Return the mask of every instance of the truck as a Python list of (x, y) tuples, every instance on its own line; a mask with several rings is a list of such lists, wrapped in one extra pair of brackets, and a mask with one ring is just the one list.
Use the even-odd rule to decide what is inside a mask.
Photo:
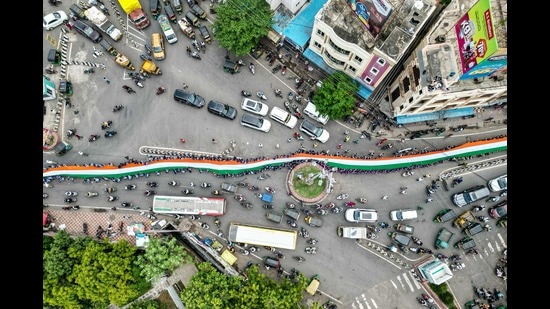
[(267, 211), (265, 216), (267, 220), (273, 221), (273, 222), (277, 223), (281, 223), (281, 222), (283, 218), (283, 214), (271, 211)]
[(435, 241), (435, 248), (438, 249), (443, 249), (447, 248), (454, 237), (454, 233), (450, 231), (445, 228), (442, 228), (438, 234)]
[(474, 215), (473, 215), (471, 211), (466, 211), (453, 221), (453, 226), (462, 229), (460, 228), (464, 228), (469, 222), (473, 222), (476, 220)]
[(224, 183), (221, 184), (221, 189), (224, 191), (228, 192), (233, 193), (235, 194), (237, 191), (237, 186), (229, 183), (224, 182)]
[(366, 227), (344, 226), (338, 226), (337, 229), (337, 233), (339, 237), (354, 239), (367, 239), (367, 229)]
[(119, 41), (122, 37), (122, 33), (107, 17), (104, 13), (95, 6), (91, 6), (91, 7), (87, 9), (84, 13), (89, 20), (103, 32), (107, 34), (115, 41)]
[(141, 5), (139, 0), (118, 0), (121, 7), (138, 29), (143, 29), (149, 26), (150, 22)]
[(447, 208), (442, 210), (434, 217), (433, 223), (434, 222), (438, 223), (436, 222), (442, 223), (447, 222), (456, 218), (457, 215), (456, 214), (452, 209)]

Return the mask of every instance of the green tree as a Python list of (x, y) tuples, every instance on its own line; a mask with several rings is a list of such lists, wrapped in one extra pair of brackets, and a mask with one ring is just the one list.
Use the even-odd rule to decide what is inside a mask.
[(143, 301), (139, 301), (135, 302), (128, 306), (128, 309), (160, 309), (161, 307), (158, 301), (156, 300), (141, 300)]
[(178, 243), (176, 239), (172, 237), (166, 238), (153, 237), (151, 237), (145, 253), (137, 257), (136, 264), (141, 270), (141, 276), (150, 279), (156, 280), (165, 273), (170, 273), (179, 266), (188, 263), (192, 263), (192, 258), (182, 245)]
[(258, 43), (260, 38), (266, 36), (273, 23), (273, 14), (268, 3), (264, 0), (228, 0), (224, 3), (219, 5), (216, 10), (217, 14), (217, 19), (213, 26), (215, 36), (221, 46), (238, 56), (245, 55), (249, 53)]
[(359, 84), (343, 72), (335, 72), (322, 82), (322, 86), (317, 89), (313, 97), (313, 101), (315, 104), (317, 110), (320, 114), (329, 116), (330, 119), (343, 119), (344, 117), (352, 114), (355, 107), (355, 95), (359, 89)]

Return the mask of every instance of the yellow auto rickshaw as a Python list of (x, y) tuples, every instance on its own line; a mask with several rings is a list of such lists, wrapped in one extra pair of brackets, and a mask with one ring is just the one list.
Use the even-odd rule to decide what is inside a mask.
[(309, 284), (306, 289), (307, 293), (313, 296), (314, 296), (318, 288), (320, 283), (318, 274), (316, 274), (311, 280)]
[(124, 68), (127, 68), (131, 70), (135, 70), (135, 68), (134, 66), (128, 58), (124, 55), (120, 53), (116, 53), (118, 54), (115, 57), (115, 62), (120, 66)]
[(162, 75), (162, 71), (160, 69), (153, 61), (147, 59), (143, 61), (140, 72), (142, 73), (144, 72), (155, 75)]

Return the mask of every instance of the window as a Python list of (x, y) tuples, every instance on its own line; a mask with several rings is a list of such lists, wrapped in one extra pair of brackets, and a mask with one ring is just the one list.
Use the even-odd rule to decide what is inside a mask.
[(319, 29), (317, 30), (317, 34), (324, 37), (325, 35), (325, 33)]
[(364, 60), (358, 56), (355, 56), (354, 59), (356, 62), (360, 63)]
[(325, 50), (325, 53), (324, 53), (334, 64), (342, 66), (346, 63), (345, 62), (338, 60), (332, 56)]
[(379, 71), (377, 68), (372, 67), (370, 71), (372, 74), (377, 75)]
[(318, 48), (319, 49), (323, 48), (322, 47), (321, 44), (316, 41), (314, 42), (314, 46)]
[(370, 85), (372, 83), (372, 79), (370, 77), (366, 77), (365, 80), (366, 83)]
[(329, 40), (329, 44), (333, 49), (342, 54), (347, 56), (348, 54), (349, 56), (350, 52), (341, 48), (334, 43), (330, 38)]
[(348, 66), (348, 70), (352, 71), (354, 74), (356, 72), (356, 68), (355, 68), (352, 66)]
[(386, 62), (383, 58), (379, 58), (377, 61), (378, 64), (380, 65), (384, 65)]

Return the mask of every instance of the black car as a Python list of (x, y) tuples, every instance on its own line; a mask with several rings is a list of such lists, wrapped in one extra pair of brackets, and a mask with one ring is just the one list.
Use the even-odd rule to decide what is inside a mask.
[(236, 118), (237, 112), (237, 110), (233, 107), (223, 103), (211, 100), (208, 104), (207, 108), (209, 112), (218, 116), (232, 120)]
[(174, 93), (174, 100), (178, 101), (178, 102), (193, 106), (198, 108), (202, 108), (204, 106), (205, 102), (204, 98), (196, 94), (186, 91), (182, 89), (176, 89)]
[(95, 30), (90, 26), (80, 20), (75, 20), (72, 24), (74, 29), (81, 34), (95, 43), (97, 43), (101, 41), (102, 40), (102, 36), (99, 32)]

